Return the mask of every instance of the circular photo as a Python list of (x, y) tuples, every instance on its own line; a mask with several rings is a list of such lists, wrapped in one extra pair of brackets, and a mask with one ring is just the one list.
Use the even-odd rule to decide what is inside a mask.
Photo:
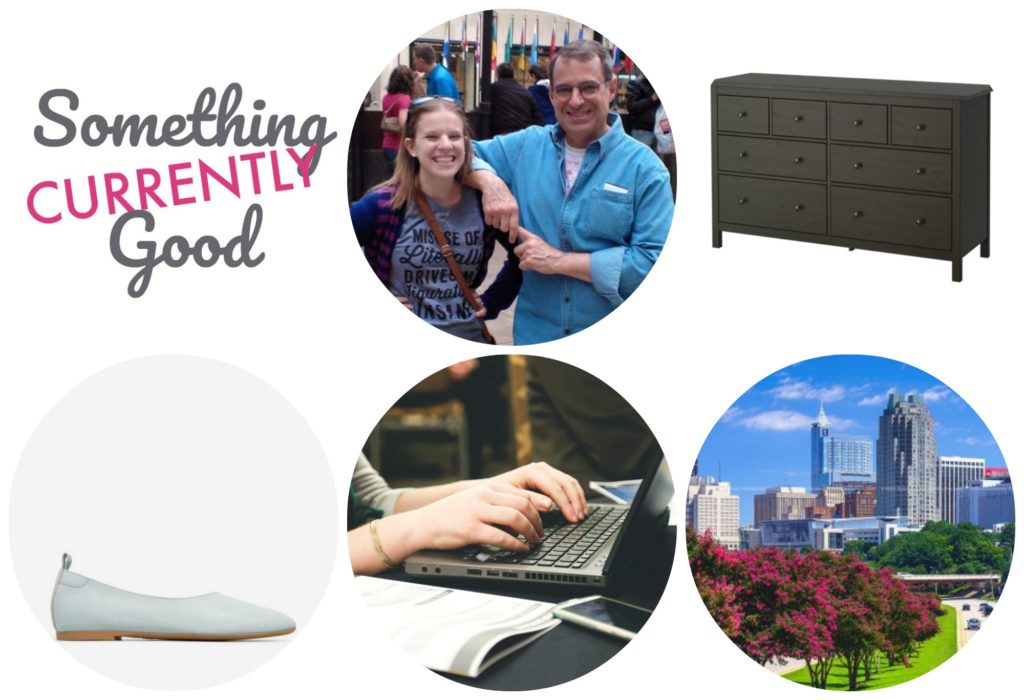
[(395, 299), (423, 321), (453, 335), (478, 342), (522, 345), (556, 340), (585, 329), (611, 313), (637, 289), (658, 260), (673, 217), (675, 156), (670, 123), (654, 87), (625, 52), (597, 31), (574, 20), (547, 13), (521, 10), (491, 10), (450, 19), (397, 50), (397, 58), (380, 72), (356, 118), (349, 153), (349, 202), (355, 237), (373, 273)]
[(1014, 499), (1009, 473), (999, 447), (978, 415), (950, 387), (915, 367), (876, 356), (836, 355), (799, 362), (766, 377), (741, 396), (719, 420), (704, 443), (686, 491), (686, 539), (691, 570), (701, 598), (724, 633), (751, 659), (789, 682), (838, 691), (885, 688), (907, 682), (941, 665), (974, 637), (997, 607), (1011, 562), (1015, 522)]
[(549, 687), (583, 676), (615, 655), (638, 633), (657, 606), (669, 576), (675, 549), (675, 522), (671, 515), (672, 481), (661, 448), (645, 422), (620, 395), (597, 378), (570, 365), (538, 357), (494, 356), (461, 362), (435, 373), (412, 388), (379, 420), (354, 467), (348, 509), (348, 545), (357, 588), (370, 609), (372, 624), (426, 667), (467, 685), (497, 690), (525, 690)]
[(307, 423), (278, 392), (254, 376), (229, 365), (200, 357), (162, 356), (134, 360), (106, 369), (76, 386), (47, 413), (25, 447), (13, 481), (10, 505), (10, 543), (14, 570), (29, 607), (44, 628), (66, 652), (100, 674), (135, 687), (158, 690), (192, 690), (225, 683), (250, 672), (277, 654), (302, 630), (320, 602), (332, 571), (337, 543), (337, 500), (327, 458)]

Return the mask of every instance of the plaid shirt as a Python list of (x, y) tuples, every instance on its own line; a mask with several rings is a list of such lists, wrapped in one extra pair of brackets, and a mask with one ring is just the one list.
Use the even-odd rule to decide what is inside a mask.
[[(394, 246), (401, 232), (404, 219), (404, 210), (396, 210), (389, 207), (395, 190), (391, 187), (382, 187), (367, 193), (364, 197), (350, 205), (350, 212), (358, 241), (371, 268), (385, 285), (389, 284)], [(487, 310), (487, 319), (496, 318), (499, 312), (508, 308), (517, 296), (522, 279), (517, 257), (513, 253), (507, 235), (491, 227), (484, 227), (483, 254), (479, 268), (467, 281), (475, 290), (486, 277), (488, 261), (493, 253), (495, 240), (508, 250), (509, 257), (496, 279), (480, 297)]]

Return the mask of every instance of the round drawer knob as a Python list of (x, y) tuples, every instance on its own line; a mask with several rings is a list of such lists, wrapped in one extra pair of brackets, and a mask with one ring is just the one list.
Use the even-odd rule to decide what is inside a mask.
[(864, 167), (863, 166), (862, 162), (854, 162), (853, 164), (853, 168), (856, 169), (861, 169)]
[(738, 152), (738, 158), (742, 159), (746, 157), (747, 156), (747, 152), (743, 151), (739, 151), (741, 152)]
[(926, 124), (921, 123), (916, 125), (915, 130), (921, 132), (919, 131), (924, 131), (926, 128)]
[(852, 123), (854, 127), (858, 127), (862, 125), (863, 124), (863, 120), (859, 119), (854, 119)]
[(919, 167), (914, 170), (917, 175), (921, 175), (925, 174), (926, 170), (926, 169), (922, 167)]
[(740, 197), (738, 201), (740, 205), (746, 204), (748, 202), (748, 198), (744, 197)]
[(800, 156), (795, 156), (793, 162), (797, 164), (804, 162), (804, 158)]
[(796, 115), (793, 117), (793, 121), (796, 122), (800, 122), (803, 120), (803, 116), (801, 115)]
[(746, 111), (741, 111), (737, 113), (737, 118), (744, 118), (748, 115)]
[(927, 220), (921, 217), (920, 217), (916, 219), (915, 220), (915, 224), (919, 226), (925, 224)]
[(794, 206), (794, 210), (797, 211), (801, 211), (804, 209), (804, 205), (802, 204), (797, 204)]
[(855, 210), (852, 215), (856, 218), (861, 218), (863, 215), (863, 211), (859, 210)]

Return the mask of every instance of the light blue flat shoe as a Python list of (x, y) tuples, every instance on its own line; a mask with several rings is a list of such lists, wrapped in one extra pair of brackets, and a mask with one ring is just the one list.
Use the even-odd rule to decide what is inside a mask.
[(216, 641), (237, 640), (285, 635), (295, 631), (295, 622), (287, 616), (272, 610), (215, 593), (186, 598), (165, 598), (142, 595), (118, 589), (71, 572), (71, 556), (65, 553), (52, 598), (51, 611), (57, 639), (71, 641), (102, 640), (119, 640), (124, 637), (177, 640)]

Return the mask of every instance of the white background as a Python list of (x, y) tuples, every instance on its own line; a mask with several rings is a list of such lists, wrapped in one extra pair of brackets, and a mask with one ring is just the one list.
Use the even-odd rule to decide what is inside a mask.
[[(307, 419), (327, 452), (340, 488), (371, 425), (400, 393), (428, 373), (481, 350), (426, 326), (398, 307), (371, 275), (356, 246), (346, 214), (345, 159), (350, 120), (381, 66), (425, 29), (484, 6), (464, 1), (339, 8), (338, 4), (177, 2), (166, 6), (53, 3), (5, 17), (1, 192), (4, 249), (0, 260), (3, 342), (0, 468), (6, 486), (34, 427), (70, 388), (108, 365), (149, 354), (186, 353), (228, 361), (275, 386)], [(672, 118), (679, 158), (679, 192), (673, 229), (661, 260), (640, 290), (615, 315), (576, 337), (530, 349), (594, 372), (631, 401), (659, 437), (672, 465), (690, 464), (708, 430), (734, 399), (760, 378), (799, 359), (831, 353), (874, 353), (916, 365), (956, 390), (986, 421), (1014, 472), (1022, 448), (1019, 427), (1019, 217), (1020, 114), (1019, 22), (993, 2), (738, 2), (681, 7), (554, 0), (542, 8), (594, 27), (621, 45), (650, 77)], [(711, 249), (709, 84), (714, 78), (748, 71), (984, 83), (992, 86), (992, 258), (968, 257), (962, 284), (951, 283), (949, 263), (726, 234), (724, 249)], [(78, 92), (84, 113), (188, 113), (200, 89), (234, 81), (278, 113), (325, 114), (339, 137), (327, 150), (308, 190), (157, 211), (157, 232), (235, 236), (248, 202), (262, 202), (264, 264), (254, 269), (158, 269), (148, 293), (136, 301), (123, 292), (131, 273), (111, 260), (107, 240), (113, 216), (42, 227), (24, 210), (27, 191), (37, 181), (214, 157), (210, 149), (41, 147), (31, 138), (40, 94), (64, 86)], [(326, 597), (306, 629), (273, 661), (241, 680), (196, 695), (215, 698), (318, 697), (340, 693), (467, 697), (478, 695), (419, 668), (368, 627), (368, 614), (355, 595), (343, 547)], [(814, 692), (768, 676), (727, 641), (703, 609), (685, 566), (677, 566), (662, 604), (645, 632), (605, 667), (573, 683), (570, 693), (612, 698), (641, 686), (673, 693), (723, 692), (764, 697), (809, 696)], [(5, 556), (0, 567), (1, 620), (0, 692), (15, 697), (135, 698), (154, 695), (109, 681), (65, 655), (27, 609)], [(942, 668), (892, 692), (904, 697), (951, 697), (1012, 683), (1018, 629), (1024, 615), (1012, 577), (998, 611), (972, 643)], [(1, 518), (0, 541), (8, 547), (7, 518)]]
[[(298, 630), (304, 629), (328, 587), (338, 540), (337, 500), (327, 458), (305, 420), (271, 386), (225, 363), (195, 357), (159, 356), (126, 361), (103, 371), (74, 387), (38, 425), (23, 453), (11, 491), (11, 555), (22, 593), (44, 630), (52, 630), (51, 598), (63, 551), (73, 555), (72, 571), (115, 587), (156, 596), (178, 598), (217, 592), (282, 612), (293, 619)], [(234, 680), (267, 661), (296, 637), (290, 636), (235, 644), (155, 643), (133, 639), (127, 643), (60, 643), (67, 652), (108, 677), (142, 687), (169, 690), (203, 688)]]

